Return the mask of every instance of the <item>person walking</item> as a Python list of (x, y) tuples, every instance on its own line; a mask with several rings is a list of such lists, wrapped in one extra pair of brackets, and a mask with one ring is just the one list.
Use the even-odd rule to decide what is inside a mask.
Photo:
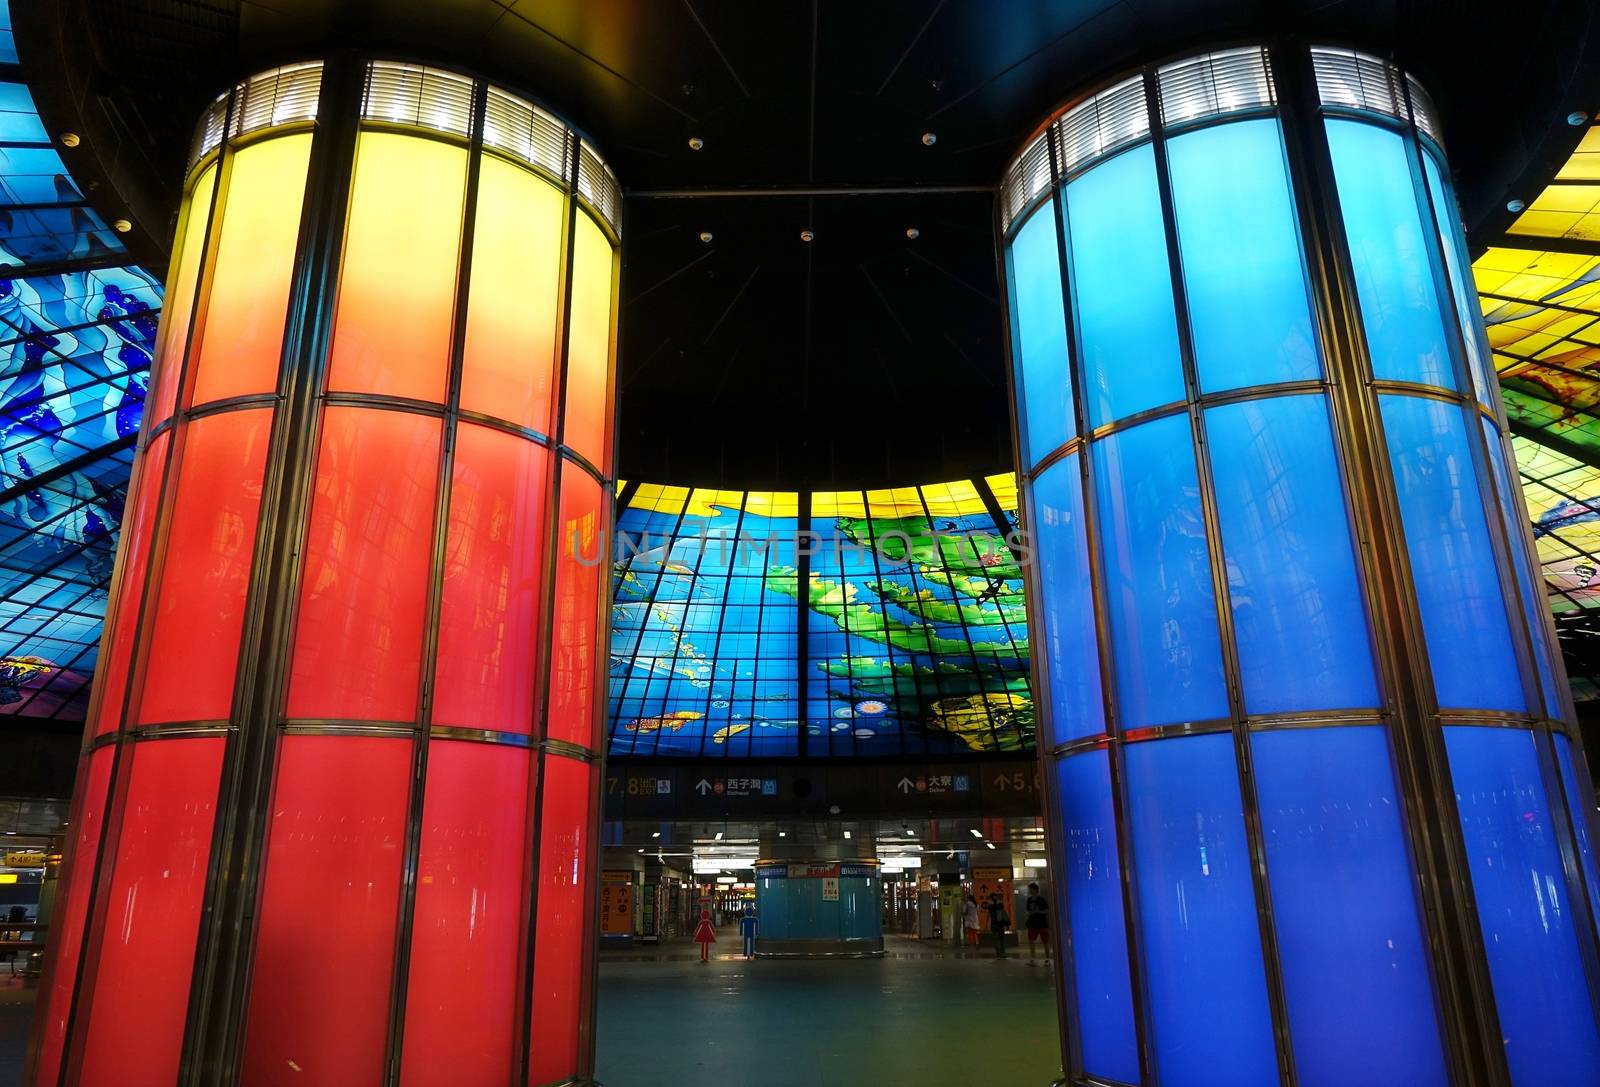
[(966, 942), (969, 946), (977, 946), (979, 934), (979, 910), (978, 903), (974, 895), (969, 892), (965, 896), (965, 901), (963, 907), (963, 925)]
[(1010, 928), (1011, 922), (1005, 907), (997, 893), (992, 893), (986, 907), (989, 917), (990, 930), (995, 940), (997, 958), (1006, 958), (1005, 943), (1007, 930)]
[(1028, 939), (1030, 967), (1035, 964), (1036, 942), (1042, 942), (1044, 949), (1045, 965), (1050, 966), (1049, 909), (1047, 900), (1041, 895), (1038, 883), (1030, 883), (1028, 887), (1028, 896), (1025, 901), (1025, 923)]
[(753, 906), (747, 906), (740, 920), (740, 927), (744, 953), (747, 960), (752, 959), (757, 926), (757, 917)]
[(700, 919), (693, 938), (700, 946), (701, 955), (700, 962), (705, 964), (709, 959), (709, 949), (711, 944), (715, 943), (717, 938), (709, 910), (703, 910), (700, 915)]

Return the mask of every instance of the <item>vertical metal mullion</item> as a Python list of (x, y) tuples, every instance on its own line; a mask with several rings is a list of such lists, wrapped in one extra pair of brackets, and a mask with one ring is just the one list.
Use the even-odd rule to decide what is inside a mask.
[(398, 1085), (401, 1069), (418, 873), (425, 801), (431, 725), (436, 692), (439, 627), (442, 608), (451, 497), (459, 418), (483, 137), (487, 83), (475, 80), (471, 99), (467, 170), (464, 185), (452, 330), (447, 365), (447, 390), (441, 437), (423, 630), (411, 778), (402, 855), (401, 883), (389, 1001), (384, 1077), (386, 1087)]
[[(736, 518), (736, 524), (732, 551), (724, 551), (729, 563), (728, 571), (725, 573), (722, 597), (724, 606), (719, 610), (717, 629), (710, 658), (710, 680), (707, 685), (706, 705), (707, 707), (706, 718), (710, 718), (711, 703), (715, 698), (714, 688), (717, 663), (720, 658), (720, 650), (727, 612), (727, 591), (731, 585), (734, 561), (738, 554), (738, 537), (742, 532), (745, 509), (748, 503), (749, 492), (744, 492), (741, 496), (740, 508)], [(752, 720), (752, 733), (750, 740), (754, 739), (754, 723)], [(697, 563), (696, 581), (698, 581), (698, 568), (700, 563)], [(730, 697), (728, 705), (733, 706), (733, 701)], [(705, 559), (702, 548), (701, 562)], [(753, 671), (756, 664), (752, 661)]]
[[(799, 533), (809, 531), (812, 515), (812, 492), (808, 489), (797, 491), (796, 540), (796, 657), (798, 684), (797, 722), (798, 728), (797, 755), (803, 758), (809, 754), (811, 721), (810, 693), (810, 609), (809, 605), (810, 555), (798, 546)], [(826, 730), (821, 735), (824, 756), (828, 753), (831, 738)], [(757, 650), (759, 656), (761, 644), (761, 633), (758, 629)], [(763, 573), (763, 597), (767, 578)]]
[(1274, 85), (1278, 88), (1287, 159), (1294, 188), (1323, 338), (1333, 421), (1361, 544), (1363, 581), (1368, 585), (1386, 708), (1393, 715), (1388, 732), (1420, 892), (1419, 903), (1433, 961), (1434, 987), (1447, 1055), (1461, 1085), (1509, 1084), (1509, 1074), (1473, 904), (1459, 819), (1436, 712), (1431, 670), (1421, 638), (1421, 626), (1370, 368), (1368, 351), (1310, 53), (1303, 42), (1286, 38), (1272, 50)]
[[(863, 512), (863, 519), (867, 527), (874, 585), (881, 584), (883, 577), (877, 540), (877, 530), (868, 491), (864, 488), (859, 491)], [(884, 622), (884, 655), (889, 664), (889, 684), (892, 695), (892, 704), (898, 704), (899, 690), (894, 671), (895, 649), (888, 636), (888, 603), (874, 590), (879, 613)], [(900, 716), (897, 708), (896, 713), (899, 730), (899, 748), (902, 755), (908, 754), (905, 722)], [(853, 754), (857, 754), (858, 739), (854, 723), (854, 707), (852, 703), (850, 722), (851, 749)], [(841, 591), (846, 583), (842, 549), (839, 553)], [(921, 738), (923, 748), (919, 753), (924, 759), (928, 752), (927, 738), (925, 733)], [(844, 631), (846, 638), (854, 636), (849, 629), (849, 612), (844, 612), (846, 627)], [(935, 690), (942, 690), (942, 685), (936, 673), (935, 678)], [(808, 607), (809, 591), (800, 603)], [(915, 663), (908, 660), (910, 666), (914, 676)], [(836, 533), (832, 538), (836, 549), (838, 537)]]
[(1265, 979), (1281, 1081), (1287, 1087), (1297, 1084), (1292, 1036), (1267, 868), (1265, 842), (1257, 792), (1231, 604), (1231, 595), (1203, 410), (1199, 401), (1200, 389), (1164, 131), (1161, 121), (1157, 72), (1153, 65), (1144, 71), (1146, 102), (1151, 119), (1151, 138), (1157, 187), (1160, 199), (1173, 306), (1185, 388), (1193, 454), (1214, 595), (1214, 605), (1221, 646), (1240, 799), (1251, 860), (1252, 878)]
[[(933, 526), (933, 518), (922, 486), (916, 486), (915, 490), (925, 519), (929, 527), (930, 541), (940, 567), (944, 571), (951, 594), (951, 602), (956, 611), (958, 624), (961, 628), (971, 662), (973, 680), (976, 692), (983, 699), (984, 715), (988, 725), (990, 741), (998, 747), (998, 733), (987, 697), (987, 687), (973, 642), (971, 628), (961, 607), (958, 593), (953, 584), (954, 575), (944, 557), (941, 537)], [(985, 573), (986, 585), (993, 584), (995, 580)], [(924, 612), (918, 616), (926, 625), (929, 621)], [(941, 685), (937, 671), (935, 672), (936, 689)], [(908, 567), (912, 565), (913, 555), (908, 553)], [(963, 536), (963, 547), (970, 538)], [(913, 574), (913, 585), (917, 578)]]
[[(643, 641), (650, 618), (653, 614), (660, 593), (661, 585), (667, 575), (667, 562), (687, 514), (689, 499), (692, 495), (692, 488), (685, 497), (683, 506), (676, 515), (671, 529), (665, 537), (662, 547), (663, 556), (658, 566), (658, 573), (644, 602), (645, 617), (641, 624), (639, 642)], [(658, 753), (661, 729), (657, 728), (653, 734), (652, 756)], [(680, 629), (674, 648), (672, 659), (675, 664), (678, 656), (678, 643), (683, 635)], [(646, 683), (646, 695), (650, 692), (654, 679), (653, 675)], [(638, 650), (638, 643), (635, 643), (635, 657)], [(631, 754), (639, 755), (636, 748)], [(651, 538), (647, 532), (646, 543)]]

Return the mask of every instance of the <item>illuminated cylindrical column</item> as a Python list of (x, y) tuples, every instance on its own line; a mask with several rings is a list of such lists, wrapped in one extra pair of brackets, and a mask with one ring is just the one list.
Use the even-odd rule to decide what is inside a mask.
[(1150, 67), (1073, 102), (1031, 138), (1006, 176), (998, 208), (1009, 309), (1018, 456), (1033, 552), (1029, 582), (1062, 956), (1064, 1074), (1070, 1082), (1194, 1086), (1583, 1083), (1600, 1064), (1595, 1008), (1595, 929), (1577, 732), (1533, 566), (1529, 535), (1435, 119), (1420, 86), (1387, 63), (1346, 49), (1236, 48)]
[(606, 613), (597, 550), (611, 519), (612, 381), (620, 194), (608, 168), (576, 132), (536, 105), (470, 77), (408, 63), (347, 61), (291, 65), (247, 80), (219, 99), (200, 125), (173, 252), (159, 356), (135, 471), (79, 781), (65, 885), (28, 1076), (32, 1085), (550, 1085), (591, 1079), (599, 690)]

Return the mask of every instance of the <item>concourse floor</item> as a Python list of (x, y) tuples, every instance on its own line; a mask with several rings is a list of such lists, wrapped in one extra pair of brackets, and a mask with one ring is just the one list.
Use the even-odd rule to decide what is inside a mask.
[(605, 951), (600, 960), (598, 1079), (607, 1087), (654, 1087), (659, 1084), (758, 1083), (765, 1087), (852, 1087), (875, 1084), (1046, 1086), (1060, 1074), (1052, 970), (1026, 965), (1026, 950), (997, 961), (991, 953), (953, 955), (911, 940), (890, 937), (886, 959), (817, 961), (746, 960), (726, 954), (734, 941), (723, 938), (719, 957), (702, 966), (692, 945), (648, 953)]

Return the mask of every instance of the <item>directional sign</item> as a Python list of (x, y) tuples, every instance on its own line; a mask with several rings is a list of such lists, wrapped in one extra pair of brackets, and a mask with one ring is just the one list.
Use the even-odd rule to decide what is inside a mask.
[[(696, 792), (703, 797), (712, 791), (713, 785), (707, 780), (703, 778), (695, 785)], [(720, 788), (718, 791), (720, 794)]]

